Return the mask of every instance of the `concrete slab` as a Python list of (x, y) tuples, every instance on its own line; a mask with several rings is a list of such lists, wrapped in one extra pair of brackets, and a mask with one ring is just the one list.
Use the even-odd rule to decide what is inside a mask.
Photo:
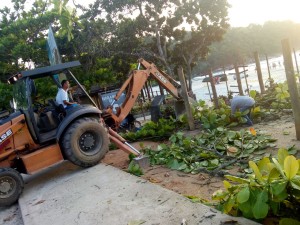
[(24, 225), (22, 219), (20, 211), (18, 204), (15, 204), (9, 207), (0, 207), (0, 224), (9, 225)]
[(101, 224), (106, 225), (123, 225), (132, 224), (155, 225), (174, 225), (187, 224), (191, 225), (200, 224), (208, 225), (212, 224), (215, 225), (233, 220), (238, 222), (233, 224), (249, 225), (256, 224), (252, 221), (247, 220), (243, 218), (233, 218), (219, 212), (201, 204), (192, 203), (184, 197), (176, 193), (144, 180), (108, 165), (102, 164), (86, 169), (79, 168), (67, 162), (65, 162), (35, 176), (32, 176), (25, 186), (24, 192), (19, 200), (23, 221), (25, 225), (70, 225), (74, 224), (91, 225)]

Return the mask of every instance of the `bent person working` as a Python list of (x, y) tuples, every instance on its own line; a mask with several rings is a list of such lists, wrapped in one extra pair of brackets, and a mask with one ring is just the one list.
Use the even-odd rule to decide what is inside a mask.
[(70, 102), (68, 94), (68, 90), (70, 86), (69, 81), (67, 80), (62, 80), (61, 84), (62, 88), (60, 88), (56, 96), (56, 102), (63, 105), (65, 109), (69, 109), (75, 106), (77, 106), (77, 103), (75, 102)]
[(251, 110), (253, 107), (255, 103), (255, 101), (253, 98), (246, 96), (235, 96), (231, 101), (231, 114), (234, 115), (234, 113), (238, 110), (241, 112), (243, 112), (247, 110), (249, 110), (249, 112), (246, 116), (245, 114), (244, 117), (247, 121), (247, 125), (252, 127), (253, 123), (250, 118), (250, 114)]

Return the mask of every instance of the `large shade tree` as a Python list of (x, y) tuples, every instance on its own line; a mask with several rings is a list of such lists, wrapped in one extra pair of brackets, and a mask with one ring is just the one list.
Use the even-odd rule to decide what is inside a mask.
[(12, 0), (12, 7), (5, 7), (0, 10), (0, 58), (1, 66), (0, 73), (2, 80), (6, 74), (10, 74), (24, 68), (27, 62), (27, 67), (34, 64), (42, 65), (47, 64), (46, 39), (49, 24), (53, 24), (62, 34), (67, 36), (69, 40), (72, 38), (74, 23), (76, 16), (73, 9), (71, 10), (66, 7), (67, 1), (54, 0), (50, 1), (36, 0), (32, 2), (32, 5), (29, 5), (26, 0)]
[(192, 68), (200, 57), (204, 57), (208, 52), (208, 47), (214, 42), (220, 40), (228, 27), (227, 11), (229, 6), (226, 0), (191, 0), (187, 1), (175, 0), (97, 0), (102, 2), (101, 7), (107, 11), (109, 16), (117, 21), (121, 21), (125, 18), (131, 17), (135, 19), (139, 29), (137, 34), (142, 35), (147, 51), (148, 55), (160, 61), (166, 68), (169, 74), (174, 75), (174, 69), (177, 64), (183, 66), (186, 70), (189, 80), (191, 80), (191, 76)]

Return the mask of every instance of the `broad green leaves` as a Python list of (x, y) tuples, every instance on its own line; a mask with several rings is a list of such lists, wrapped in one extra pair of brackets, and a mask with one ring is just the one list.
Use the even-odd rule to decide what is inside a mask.
[[(264, 148), (269, 145), (269, 137), (258, 133), (254, 136), (248, 131), (243, 130), (239, 131), (229, 131), (226, 128), (220, 127), (214, 130), (205, 131), (194, 137), (187, 137), (181, 132), (174, 133), (169, 139), (170, 143), (169, 147), (165, 144), (159, 145), (157, 151), (146, 150), (150, 158), (152, 164), (166, 164), (169, 168), (187, 172), (198, 173), (200, 169), (210, 170), (218, 169), (222, 165), (233, 158), (227, 157), (219, 157), (224, 155), (236, 157), (253, 157), (249, 153), (262, 151), (262, 154), (265, 154)], [(141, 135), (145, 132), (150, 133), (150, 127), (146, 124), (147, 129), (142, 128), (141, 130), (136, 132), (134, 135)], [(152, 122), (148, 125), (155, 126), (155, 123)], [(130, 133), (127, 133), (126, 140)], [(265, 170), (269, 167), (263, 169)]]
[(266, 217), (268, 213), (269, 209), (269, 207), (267, 203), (268, 199), (268, 192), (265, 190), (264, 190), (257, 194), (255, 204), (253, 206), (253, 210), (252, 208), (254, 218), (257, 219), (262, 219)]
[(287, 156), (284, 161), (284, 168), (285, 174), (287, 178), (289, 181), (292, 180), (297, 173), (299, 169), (299, 164), (295, 157), (293, 156)]
[(242, 203), (247, 202), (250, 196), (250, 192), (249, 187), (246, 187), (242, 189), (237, 195), (237, 201), (238, 203)]
[(289, 218), (285, 218), (281, 220), (280, 219), (279, 225), (300, 225), (300, 221), (298, 221), (294, 219)]
[(143, 175), (143, 173), (142, 169), (136, 162), (132, 160), (129, 164), (128, 168), (128, 172), (134, 175), (139, 176)]
[(249, 165), (253, 171), (257, 179), (261, 182), (263, 182), (263, 179), (261, 174), (257, 166), (253, 161), (249, 161)]
[[(242, 213), (244, 217), (259, 219), (264, 219), (270, 213), (280, 216), (296, 216), (298, 208), (297, 208), (300, 203), (300, 190), (299, 161), (293, 156), (288, 154), (287, 149), (279, 149), (278, 154), (278, 160), (273, 157), (272, 162), (266, 157), (262, 159), (257, 163), (249, 160), (249, 165), (253, 172), (253, 174), (249, 174), (249, 179), (244, 179), (232, 176), (224, 176), (228, 179), (238, 184), (235, 185), (228, 182), (229, 181), (224, 181), (224, 186), (227, 191), (217, 192), (213, 196), (214, 199), (220, 201), (220, 208), (226, 213), (232, 213), (237, 214), (236, 209)], [(299, 222), (291, 219), (290, 219), (283, 219), (280, 224), (296, 224)]]

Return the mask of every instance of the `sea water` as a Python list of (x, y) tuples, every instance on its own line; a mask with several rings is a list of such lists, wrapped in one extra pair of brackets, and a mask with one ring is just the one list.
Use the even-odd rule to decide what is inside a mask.
[[(245, 78), (245, 74), (246, 74), (248, 86), (249, 90), (255, 90), (261, 92), (256, 69), (256, 63), (252, 63), (247, 65), (246, 65), (245, 69), (248, 71), (240, 73), (243, 92), (244, 95), (248, 95), (246, 82)], [(268, 60), (269, 62), (270, 76), (274, 81), (276, 83), (282, 83), (286, 81), (286, 76), (285, 72), (283, 56), (278, 56), (280, 57), (275, 57)], [(210, 82), (202, 82), (202, 78), (198, 77), (192, 80), (192, 88), (193, 92), (196, 96), (197, 100), (202, 100), (209, 101), (213, 98), (212, 93)], [(227, 83), (228, 87), (228, 91), (225, 80), (215, 85), (217, 94), (218, 96), (222, 95), (227, 96), (229, 91), (233, 92), (233, 96), (238, 95), (238, 91), (237, 82), (234, 78), (235, 70), (231, 69), (229, 70), (225, 70), (228, 79)], [(260, 60), (261, 68), (265, 90), (270, 85), (269, 80), (269, 76), (267, 64), (266, 60)], [(300, 52), (296, 53), (298, 66), (300, 66), (300, 57), (299, 53)], [(294, 53), (293, 56), (293, 61), (295, 73), (296, 75), (297, 71), (296, 64), (294, 60)], [(159, 92), (158, 86), (152, 88), (155, 93)], [(244, 70), (243, 67), (239, 67), (240, 72)]]

